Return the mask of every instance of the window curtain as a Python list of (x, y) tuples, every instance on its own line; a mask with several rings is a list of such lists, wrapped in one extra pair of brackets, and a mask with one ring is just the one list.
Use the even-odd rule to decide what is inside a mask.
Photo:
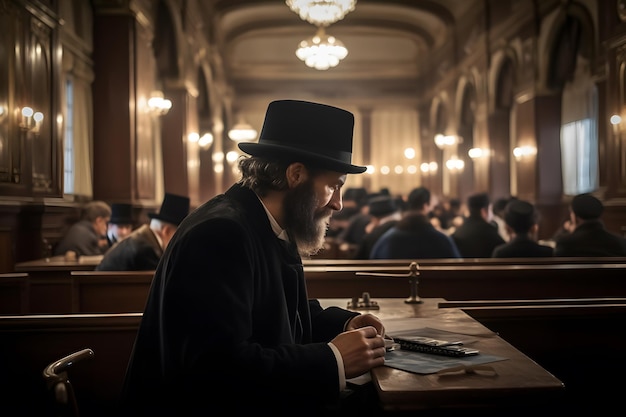
[(74, 128), (73, 132), (74, 138), (74, 194), (91, 198), (93, 197), (93, 108), (91, 92), (91, 84), (80, 78), (76, 77), (74, 81)]
[(562, 170), (564, 195), (573, 195), (595, 191), (598, 187), (598, 134), (597, 129), (598, 103), (597, 90), (590, 75), (588, 63), (583, 58), (579, 57), (573, 80), (565, 84), (562, 97), (561, 133), (560, 138), (561, 142)]

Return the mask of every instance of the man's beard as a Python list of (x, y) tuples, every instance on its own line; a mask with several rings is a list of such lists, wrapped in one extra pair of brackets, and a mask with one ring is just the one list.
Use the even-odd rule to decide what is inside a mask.
[(304, 257), (313, 255), (323, 248), (328, 222), (332, 213), (332, 209), (325, 207), (318, 209), (319, 202), (314, 187), (314, 182), (310, 179), (288, 191), (283, 202), (284, 225), (291, 238), (295, 240), (300, 255)]

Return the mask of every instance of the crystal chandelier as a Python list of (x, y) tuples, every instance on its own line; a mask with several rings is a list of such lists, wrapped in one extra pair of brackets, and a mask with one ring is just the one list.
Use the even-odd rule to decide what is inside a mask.
[(296, 56), (301, 60), (309, 67), (319, 70), (326, 70), (337, 65), (343, 59), (347, 56), (348, 51), (341, 41), (332, 36), (326, 35), (324, 28), (320, 27), (314, 37), (301, 41), (296, 52)]
[(356, 4), (356, 0), (286, 0), (286, 3), (291, 10), (300, 16), (301, 19), (317, 26), (327, 26), (341, 19), (348, 13), (354, 10)]

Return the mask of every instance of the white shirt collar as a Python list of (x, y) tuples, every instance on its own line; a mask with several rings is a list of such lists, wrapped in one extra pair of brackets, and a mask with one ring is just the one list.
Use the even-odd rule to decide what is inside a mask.
[(271, 225), (273, 231), (278, 238), (283, 240), (285, 241), (289, 241), (288, 235), (285, 229), (281, 228), (280, 226), (261, 199), (257, 195), (267, 215)]

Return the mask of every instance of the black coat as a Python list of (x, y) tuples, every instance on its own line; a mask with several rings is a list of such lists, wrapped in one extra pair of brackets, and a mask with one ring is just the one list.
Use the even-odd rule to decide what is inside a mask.
[(460, 253), (462, 258), (490, 258), (495, 247), (505, 243), (504, 239), (498, 234), (498, 229), (479, 216), (470, 216), (465, 218), (462, 225), (451, 235)]
[(347, 320), (357, 314), (338, 308), (322, 309), (317, 301), (308, 301), (301, 259), (293, 245), (287, 245), (274, 234), (263, 206), (252, 191), (235, 185), (224, 194), (215, 197), (191, 213), (180, 225), (157, 268), (129, 366), (123, 397), (125, 404), (134, 404), (142, 415), (175, 415), (185, 409), (185, 415), (286, 415), (319, 414), (319, 407), (337, 401), (339, 396), (339, 379), (336, 359), (327, 342), (342, 331)]
[(161, 246), (154, 233), (148, 225), (144, 225), (133, 231), (130, 235), (113, 245), (105, 254), (101, 262), (97, 265), (96, 270), (107, 271), (128, 271), (155, 270), (163, 253)]
[(599, 219), (592, 221), (587, 221), (577, 226), (575, 230), (571, 233), (560, 237), (556, 241), (554, 252), (555, 256), (626, 256), (626, 240), (606, 230), (603, 224)]
[(549, 257), (553, 256), (553, 248), (548, 246), (542, 245), (533, 240), (527, 236), (521, 235), (517, 235), (508, 242), (495, 248), (491, 257), (498, 258), (532, 257)]

